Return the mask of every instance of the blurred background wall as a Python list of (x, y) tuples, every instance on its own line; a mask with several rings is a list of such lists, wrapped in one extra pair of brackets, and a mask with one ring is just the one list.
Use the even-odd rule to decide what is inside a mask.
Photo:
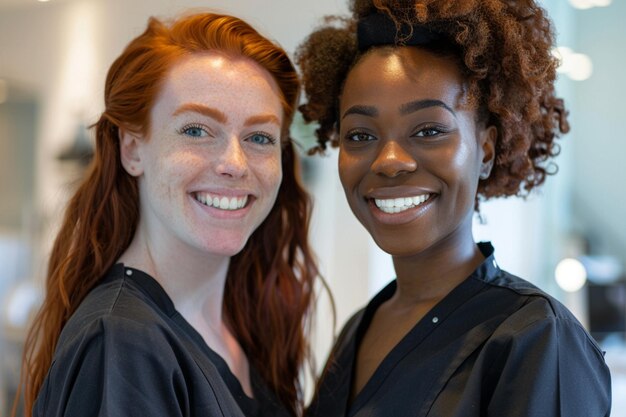
[[(40, 301), (46, 258), (66, 200), (84, 165), (71, 157), (74, 146), (89, 145), (90, 137), (85, 127), (97, 120), (102, 108), (102, 94), (106, 70), (130, 39), (144, 30), (148, 16), (170, 17), (191, 8), (216, 10), (241, 16), (292, 54), (299, 42), (327, 15), (347, 12), (344, 0), (203, 0), (49, 0), (0, 0), (0, 307), (0, 416), (4, 413), (16, 382), (20, 344), (29, 314)], [(594, 0), (599, 7), (576, 9), (572, 5), (583, 0), (546, 0), (542, 3), (554, 20), (563, 64), (557, 90), (570, 107), (572, 130), (561, 142), (558, 176), (550, 177), (542, 190), (523, 201), (511, 198), (482, 204), (483, 224), (476, 220), (476, 239), (493, 241), (500, 266), (535, 283), (566, 303), (603, 344), (614, 375), (614, 390), (623, 396), (614, 396), (614, 416), (626, 415), (626, 352), (623, 327), (626, 320), (623, 266), (626, 262), (626, 148), (625, 87), (623, 76), (626, 59), (622, 44), (626, 37), (626, 1)], [(337, 328), (393, 276), (389, 257), (378, 249), (350, 213), (337, 178), (335, 151), (326, 157), (306, 158), (303, 164), (306, 182), (314, 196), (313, 243), (337, 303)], [(321, 367), (332, 341), (333, 329), (328, 297), (321, 296), (316, 322), (315, 351)], [(566, 291), (554, 280), (558, 263), (568, 256), (582, 262), (589, 279)], [(309, 144), (312, 129), (296, 121), (294, 135)], [(579, 276), (575, 267), (563, 271), (565, 288)], [(609, 305), (609, 313), (594, 309)]]

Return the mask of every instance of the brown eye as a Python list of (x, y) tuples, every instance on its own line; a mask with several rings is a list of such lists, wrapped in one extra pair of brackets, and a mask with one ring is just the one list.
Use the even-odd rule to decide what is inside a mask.
[(349, 132), (345, 137), (346, 140), (356, 142), (362, 142), (371, 141), (377, 139), (372, 135), (364, 132), (356, 131), (352, 131), (354, 132)]
[(443, 133), (443, 131), (435, 127), (428, 127), (423, 129), (422, 129), (415, 133), (413, 136), (420, 137), (429, 137), (436, 136), (442, 133)]

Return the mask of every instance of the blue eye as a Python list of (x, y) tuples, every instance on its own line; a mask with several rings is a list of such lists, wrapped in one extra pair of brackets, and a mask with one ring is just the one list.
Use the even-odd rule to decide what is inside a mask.
[(267, 145), (275, 143), (275, 139), (269, 135), (268, 134), (260, 133), (255, 133), (251, 135), (250, 135), (247, 140), (254, 144), (263, 145)]
[(375, 140), (377, 139), (372, 135), (364, 132), (358, 131), (353, 131), (348, 133), (345, 137), (346, 140), (356, 142), (365, 142)]
[(189, 125), (184, 127), (178, 132), (180, 133), (187, 136), (194, 137), (204, 137), (208, 135), (208, 133), (205, 128), (202, 127), (198, 125)]

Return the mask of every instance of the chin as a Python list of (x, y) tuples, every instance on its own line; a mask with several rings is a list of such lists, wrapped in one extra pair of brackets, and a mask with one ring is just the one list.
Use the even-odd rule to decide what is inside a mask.
[(231, 257), (241, 252), (247, 243), (247, 239), (235, 239), (231, 240), (223, 239), (217, 239), (209, 242), (205, 242), (202, 246), (203, 251), (215, 255), (227, 256)]
[(414, 241), (412, 245), (407, 245), (406, 242), (402, 242), (397, 236), (386, 236), (382, 238), (380, 237), (374, 237), (375, 242), (379, 248), (388, 254), (395, 257), (400, 257), (411, 256), (422, 252), (428, 248), (424, 246), (418, 245)]

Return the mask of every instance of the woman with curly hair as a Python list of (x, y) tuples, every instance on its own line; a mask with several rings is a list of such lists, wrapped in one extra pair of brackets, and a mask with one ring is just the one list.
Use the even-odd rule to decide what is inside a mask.
[(305, 334), (318, 271), (306, 238), (311, 202), (299, 182), (296, 157), (288, 132), (300, 90), (297, 72), (284, 51), (237, 17), (201, 12), (166, 23), (153, 18), (144, 33), (132, 40), (108, 71), (105, 89), (105, 110), (96, 125), (96, 151), (89, 172), (71, 200), (51, 255), (44, 302), (27, 341), (23, 371), (26, 415), (47, 417), (202, 416), (293, 416), (302, 412), (299, 373), (309, 351)]
[(397, 416), (468, 417), (557, 416), (571, 417), (608, 416), (610, 411), (610, 375), (599, 346), (562, 304), (528, 282), (499, 269), (491, 243), (475, 243), (471, 223), (480, 199), (526, 194), (543, 183), (558, 149), (554, 139), (569, 130), (566, 109), (554, 90), (556, 60), (552, 57), (553, 31), (545, 12), (533, 0), (356, 0), (352, 5), (353, 17), (329, 19), (326, 25), (312, 33), (298, 49), (297, 60), (302, 70), (307, 102), (300, 108), (306, 120), (319, 122), (317, 151), (323, 151), (329, 143), (339, 147), (339, 175), (352, 211), (382, 249), (392, 255), (396, 278), (348, 321), (336, 342), (318, 386), (307, 416)]

